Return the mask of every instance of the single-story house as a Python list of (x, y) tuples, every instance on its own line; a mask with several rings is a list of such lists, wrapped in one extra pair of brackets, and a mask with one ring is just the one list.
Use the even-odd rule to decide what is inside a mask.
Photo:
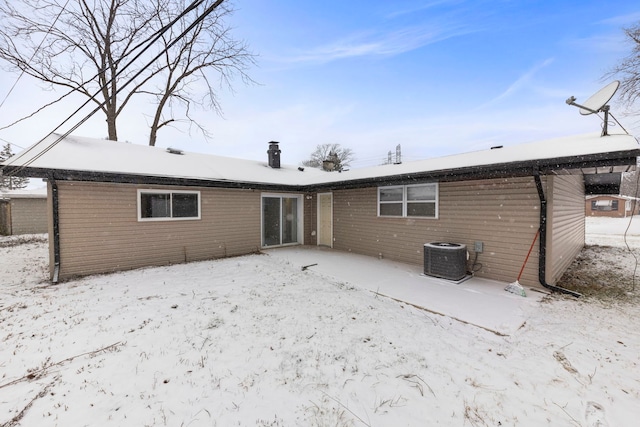
[(640, 212), (640, 200), (637, 198), (628, 196), (600, 194), (598, 195), (587, 195), (585, 207), (586, 216), (611, 217), (620, 217), (622, 218), (639, 214)]
[[(546, 286), (555, 290), (554, 284), (584, 246), (585, 194), (619, 193), (620, 173), (634, 169), (640, 149), (635, 138), (629, 135), (586, 135), (504, 147), (431, 159), (336, 172), (280, 164), (281, 147), (271, 141), (264, 161), (252, 161), (95, 139), (53, 135), (11, 159), (4, 167), (4, 172), (48, 179), (51, 276), (53, 281), (76, 276), (253, 253), (268, 248), (290, 245), (322, 245), (336, 249), (420, 265), (425, 263), (427, 243), (451, 243), (455, 249), (466, 248), (465, 269), (479, 276), (512, 283), (516, 278), (534, 241), (537, 249), (532, 252), (519, 283), (529, 286)], [(438, 253), (437, 260), (447, 262), (446, 246)]]
[(40, 234), (48, 232), (47, 200), (46, 186), (36, 189), (23, 189), (0, 191), (0, 235)]

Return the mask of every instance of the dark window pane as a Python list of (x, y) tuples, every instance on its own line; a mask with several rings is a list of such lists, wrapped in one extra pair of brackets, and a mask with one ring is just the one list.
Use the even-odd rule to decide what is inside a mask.
[(162, 194), (140, 193), (141, 213), (141, 218), (163, 218), (170, 217), (170, 194)]
[(402, 203), (381, 203), (380, 206), (380, 216), (402, 216)]
[(384, 202), (387, 201), (403, 201), (403, 187), (398, 187), (396, 188), (380, 188), (380, 201)]
[(173, 217), (177, 218), (194, 217), (198, 218), (198, 194), (177, 193), (173, 193), (172, 196)]
[(435, 203), (407, 203), (407, 216), (431, 217), (435, 217)]
[(264, 246), (280, 245), (280, 218), (281, 220), (280, 209), (281, 205), (280, 198), (276, 197), (263, 197), (263, 242)]

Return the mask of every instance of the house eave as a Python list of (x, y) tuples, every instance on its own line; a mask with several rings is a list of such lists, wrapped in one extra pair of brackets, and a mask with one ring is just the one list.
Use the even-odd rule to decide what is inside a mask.
[(576, 174), (597, 174), (626, 172), (634, 170), (640, 150), (633, 150), (625, 153), (619, 153), (614, 157), (608, 156), (609, 153), (586, 156), (569, 157), (545, 160), (538, 160), (486, 165), (402, 174), (356, 180), (347, 180), (313, 185), (310, 189), (317, 190), (360, 188), (375, 185), (405, 185), (417, 182), (432, 181), (446, 182), (487, 179), (524, 177), (539, 174), (543, 175)]
[(625, 172), (634, 170), (640, 150), (636, 149), (628, 151), (575, 156), (551, 159), (544, 159), (521, 161), (487, 165), (478, 165), (438, 170), (413, 172), (363, 178), (294, 185), (290, 184), (208, 179), (202, 178), (159, 176), (106, 172), (43, 168), (4, 166), (4, 173), (23, 177), (46, 178), (52, 177), (60, 181), (79, 181), (158, 185), (170, 185), (275, 191), (284, 191), (307, 192), (336, 189), (350, 189), (384, 185), (404, 185), (419, 182), (432, 181), (447, 182), (471, 180), (521, 177), (534, 175), (565, 174), (596, 174)]
[(58, 181), (75, 181), (132, 184), (201, 187), (256, 190), (277, 191), (302, 191), (302, 186), (294, 185), (276, 184), (244, 181), (210, 180), (198, 178), (189, 178), (116, 173), (91, 171), (39, 168), (18, 168), (6, 167), (8, 173), (20, 176), (48, 179), (52, 178)]

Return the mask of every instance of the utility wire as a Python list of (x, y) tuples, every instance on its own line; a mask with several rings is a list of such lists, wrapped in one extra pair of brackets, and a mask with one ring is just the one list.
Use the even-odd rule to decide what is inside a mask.
[[(95, 100), (95, 97), (100, 94), (103, 88), (110, 85), (114, 80), (146, 52), (167, 31), (180, 19), (203, 3), (206, 0), (196, 0), (189, 7), (160, 30), (156, 32), (154, 36), (138, 44), (130, 53), (139, 48), (146, 43), (147, 45), (126, 64), (107, 82), (96, 91), (93, 96), (88, 99), (59, 125), (28, 149), (22, 152), (19, 156), (13, 157), (7, 163), (7, 166), (34, 149), (40, 144), (73, 118), (77, 114), (92, 101), (98, 102), (98, 106), (69, 130), (60, 136), (47, 147), (23, 165), (18, 168), (18, 171), (24, 169), (51, 149), (75, 130), (83, 124), (104, 106), (106, 101), (99, 102)], [(113, 95), (117, 94), (130, 84), (150, 66), (187, 34), (219, 6), (225, 0), (219, 0), (210, 6), (185, 30), (150, 61), (136, 73), (129, 80), (119, 87)]]
[[(137, 55), (108, 81), (102, 86), (86, 101), (60, 124), (39, 141), (28, 149), (12, 160), (14, 161), (26, 154), (35, 148), (62, 126), (69, 121), (100, 94), (103, 88), (108, 86), (143, 54), (167, 31), (180, 19), (203, 3), (206, 0), (196, 0), (187, 7), (184, 11), (169, 23), (156, 32), (154, 36), (151, 36), (134, 47), (128, 54), (116, 61), (116, 65), (126, 57), (147, 43)], [(62, 139), (68, 135), (68, 133), (55, 141), (29, 162), (21, 167), (20, 170), (27, 166), (47, 152)], [(94, 110), (77, 125), (72, 129), (74, 130), (85, 122), (105, 105), (105, 101), (101, 102), (95, 101), (99, 104)], [(165, 48), (162, 52), (142, 69), (143, 71), (169, 49)], [(132, 82), (142, 72), (139, 72), (124, 85), (121, 89)], [(218, 0), (214, 6), (214, 8), (221, 4), (223, 0)], [(65, 94), (61, 99), (74, 92), (73, 88), (69, 93)], [(90, 81), (95, 79), (102, 70), (100, 70)], [(183, 33), (178, 39), (185, 36)], [(121, 90), (117, 90), (116, 94)]]
[[(40, 43), (34, 51), (28, 62), (31, 62), (44, 43), (44, 42), (59, 19), (62, 14), (65, 10), (70, 0), (67, 1), (53, 21)], [(0, 103), (0, 110), (4, 104), (15, 88), (17, 84), (25, 73), (24, 69), (23, 69), (10, 89), (3, 99)]]
[[(116, 95), (143, 73), (145, 70), (161, 57), (181, 39), (183, 38), (219, 6), (225, 0), (218, 0), (208, 8), (177, 37), (167, 45), (164, 49), (148, 62), (146, 66), (142, 68), (137, 72), (126, 82), (115, 91)], [(102, 103), (69, 130), (63, 134), (45, 150), (48, 151), (82, 125), (105, 105), (104, 100)], [(132, 63), (142, 55), (144, 51), (139, 54), (128, 64), (125, 67)], [(44, 153), (41, 153), (27, 163), (30, 164)], [(48, 134), (45, 138), (53, 134), (62, 124)], [(148, 46), (144, 49), (146, 50), (160, 37), (160, 35)], [(86, 101), (83, 107), (89, 102), (90, 101)]]
[[(132, 48), (124, 55), (117, 59), (114, 63), (116, 67), (125, 59), (131, 55), (137, 50), (141, 48), (144, 44), (149, 42), (153, 38), (157, 36), (159, 37), (179, 20), (201, 5), (206, 0), (195, 0), (179, 15), (168, 24), (164, 26), (151, 35), (145, 40), (140, 42)], [(34, 116), (45, 109), (55, 104), (84, 87), (86, 83), (83, 83), (77, 88), (72, 89), (55, 100), (39, 108), (30, 114), (19, 119), (7, 125), (0, 128), (2, 130), (9, 128), (17, 124)], [(87, 80), (88, 83), (98, 78), (99, 74), (105, 70), (99, 70), (93, 77)], [(91, 99), (100, 93), (102, 88), (106, 86), (113, 81), (113, 78), (103, 86), (95, 93)], [(58, 18), (64, 9), (64, 7), (58, 16)], [(23, 70), (20, 76), (21, 77), (24, 72)], [(157, 41), (156, 37), (153, 41)], [(117, 73), (115, 77), (121, 73)]]

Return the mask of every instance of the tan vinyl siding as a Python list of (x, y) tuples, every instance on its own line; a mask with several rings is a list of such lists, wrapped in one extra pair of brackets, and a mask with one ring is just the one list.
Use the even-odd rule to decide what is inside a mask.
[(548, 187), (554, 191), (548, 191), (548, 213), (546, 279), (547, 283), (554, 284), (562, 275), (585, 245), (585, 209), (584, 180), (582, 175), (563, 175), (548, 177)]
[(47, 204), (46, 197), (12, 197), (9, 199), (0, 201), (0, 234), (7, 235), (38, 234), (47, 232)]
[[(236, 190), (184, 187), (175, 187), (73, 182), (58, 182), (61, 265), (60, 278), (66, 278), (71, 276), (124, 270), (153, 265), (161, 265), (245, 254), (257, 251), (260, 246), (260, 192), (248, 190)], [(151, 189), (200, 191), (201, 203), (201, 220), (138, 221), (137, 206), (137, 189)]]
[[(533, 178), (483, 180), (460, 182), (445, 182), (439, 184), (439, 219), (391, 218), (377, 217), (377, 187), (363, 189), (334, 191), (334, 248), (372, 256), (381, 256), (388, 259), (422, 265), (424, 243), (442, 241), (466, 244), (470, 255), (469, 268), (475, 256), (474, 241), (483, 242), (483, 252), (478, 254), (477, 262), (483, 266), (475, 275), (510, 282), (516, 279), (539, 225), (539, 199)], [(520, 283), (528, 285), (537, 285), (538, 252), (537, 247), (532, 253)]]
[(12, 234), (16, 235), (23, 234), (47, 233), (47, 217), (46, 198), (13, 198), (11, 201)]

